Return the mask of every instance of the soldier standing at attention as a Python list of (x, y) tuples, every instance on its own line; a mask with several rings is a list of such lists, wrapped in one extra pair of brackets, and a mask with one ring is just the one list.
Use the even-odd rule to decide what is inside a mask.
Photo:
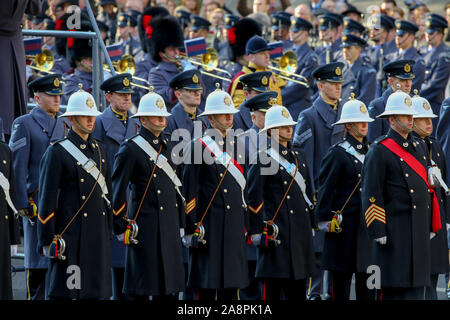
[[(140, 102), (138, 112), (132, 117), (139, 117), (141, 124), (139, 133), (122, 144), (116, 156), (113, 174), (113, 207), (115, 234), (123, 234), (124, 242), (127, 246), (123, 293), (130, 295), (136, 300), (148, 300), (150, 295), (155, 300), (173, 299), (173, 294), (183, 291), (185, 287), (184, 271), (181, 247), (181, 237), (184, 233), (184, 224), (185, 218), (181, 192), (181, 182), (176, 173), (171, 155), (171, 148), (169, 142), (162, 134), (167, 124), (166, 117), (170, 115), (167, 110), (162, 97), (152, 91), (143, 96)], [(127, 200), (127, 188), (131, 185), (132, 201)]]
[(318, 182), (319, 187), (315, 212), (316, 220), (320, 229), (326, 232), (321, 268), (325, 270), (330, 270), (332, 275), (332, 300), (349, 300), (352, 277), (355, 273), (355, 288), (357, 300), (369, 300), (375, 298), (375, 291), (371, 297), (366, 284), (368, 275), (367, 268), (371, 264), (370, 255), (371, 244), (367, 234), (367, 230), (361, 219), (361, 202), (360, 191), (361, 173), (365, 156), (369, 147), (367, 137), (368, 125), (373, 119), (369, 117), (365, 104), (354, 97), (344, 104), (340, 119), (332, 125), (344, 125), (346, 133), (344, 139), (331, 147), (322, 162)]
[(63, 118), (59, 119), (60, 114), (60, 98), (63, 93), (61, 75), (57, 74), (53, 74), (36, 79), (28, 84), (33, 91), (37, 107), (33, 108), (30, 113), (15, 119), (9, 144), (13, 157), (14, 177), (16, 188), (16, 205), (19, 213), (23, 218), (25, 264), (27, 275), (27, 300), (43, 300), (45, 296), (45, 278), (49, 262), (47, 258), (39, 255), (37, 249), (38, 239), (36, 222), (37, 208), (39, 201), (39, 166), (43, 155), (49, 145), (65, 136), (65, 124)]
[(217, 300), (228, 301), (237, 299), (237, 289), (247, 287), (249, 283), (246, 250), (246, 231), (248, 227), (248, 217), (246, 207), (246, 168), (244, 154), (244, 147), (230, 129), (233, 125), (233, 115), (238, 111), (234, 106), (229, 94), (218, 89), (208, 95), (204, 112), (199, 116), (207, 116), (212, 129), (206, 131), (202, 137), (191, 142), (190, 147), (184, 156), (183, 187), (186, 200), (186, 235), (184, 239), (185, 245), (190, 247), (188, 286), (197, 289), (197, 300), (214, 301), (217, 293)]
[[(112, 176), (113, 165), (115, 157), (121, 143), (137, 133), (139, 128), (139, 120), (131, 118), (132, 114), (130, 111), (131, 105), (131, 95), (133, 92), (131, 85), (132, 75), (127, 73), (122, 74), (118, 74), (109, 78), (103, 82), (100, 88), (106, 92), (106, 99), (110, 105), (96, 119), (96, 123), (92, 137), (104, 145), (106, 152), (106, 157), (109, 164), (109, 175)], [(123, 275), (125, 266), (125, 247), (123, 242), (114, 237), (111, 240), (111, 262), (113, 278), (113, 300), (121, 300), (125, 298), (122, 294)]]
[[(250, 233), (252, 242), (258, 246), (257, 257), (256, 278), (262, 279), (263, 287), (261, 295), (263, 300), (281, 300), (283, 293), (285, 299), (291, 301), (306, 301), (306, 279), (315, 273), (314, 249), (312, 236), (314, 223), (313, 206), (312, 202), (313, 192), (312, 182), (309, 176), (303, 151), (292, 151), (290, 143), (293, 136), (293, 130), (292, 126), (296, 124), (285, 107), (274, 105), (266, 112), (265, 125), (262, 131), (272, 138), (269, 146), (259, 151), (256, 163), (251, 165), (248, 174), (249, 189)], [(272, 174), (268, 172), (272, 169), (276, 170)], [(265, 164), (261, 159), (268, 160)]]
[(435, 193), (427, 180), (427, 151), (422, 144), (413, 139), (411, 132), (413, 128), (413, 117), (415, 113), (410, 96), (399, 90), (389, 96), (385, 111), (377, 117), (388, 117), (390, 128), (387, 134), (377, 139), (372, 145), (365, 158), (362, 176), (362, 206), (365, 222), (368, 230), (369, 238), (376, 241), (373, 251), (374, 259), (373, 263), (380, 268), (381, 284), (380, 300), (423, 300), (425, 295), (425, 287), (430, 285), (431, 265), (430, 238), (441, 229), (439, 206), (435, 200)]
[(95, 117), (101, 114), (97, 109), (92, 95), (80, 89), (69, 98), (66, 112), (60, 117), (67, 117), (72, 127), (65, 139), (57, 141), (47, 149), (41, 161), (39, 182), (38, 247), (41, 253), (50, 258), (46, 291), (50, 299), (110, 299), (112, 294), (111, 285), (111, 267), (110, 246), (112, 219), (107, 196), (111, 189), (105, 150), (92, 136), (95, 123)]

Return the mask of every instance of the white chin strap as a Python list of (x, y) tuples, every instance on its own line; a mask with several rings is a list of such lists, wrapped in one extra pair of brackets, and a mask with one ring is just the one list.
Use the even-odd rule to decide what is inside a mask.
[(413, 130), (405, 126), (402, 122), (398, 120), (397, 116), (394, 116), (394, 119), (399, 126), (404, 130), (409, 133), (410, 132)]
[(356, 128), (354, 124), (355, 123), (351, 123), (350, 130), (351, 128), (352, 132), (356, 135), (356, 137), (360, 138), (364, 137), (364, 135), (360, 133), (358, 129), (356, 129)]

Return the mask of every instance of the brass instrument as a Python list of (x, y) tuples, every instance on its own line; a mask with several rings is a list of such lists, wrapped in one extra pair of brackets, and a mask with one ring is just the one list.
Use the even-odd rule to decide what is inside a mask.
[[(136, 69), (136, 64), (134, 59), (131, 55), (127, 54), (126, 54), (118, 61), (113, 61), (112, 63), (115, 70), (119, 73), (130, 73), (133, 77), (133, 79), (144, 82), (147, 86), (142, 85), (132, 82), (131, 81), (131, 85), (137, 87), (147, 90), (149, 90), (150, 83), (146, 79), (138, 77), (137, 77), (133, 75), (135, 71)], [(108, 66), (105, 62), (104, 66), (104, 70), (110, 71)]]
[[(275, 71), (280, 73), (276, 75), (279, 77), (286, 80), (303, 85), (308, 88), (309, 86), (307, 79), (304, 77), (295, 73), (297, 69), (298, 64), (296, 54), (292, 51), (289, 50), (284, 53), (283, 56), (275, 60), (278, 66), (279, 67), (270, 66), (269, 64), (268, 68)], [(296, 77), (302, 80), (292, 79), (292, 77)]]

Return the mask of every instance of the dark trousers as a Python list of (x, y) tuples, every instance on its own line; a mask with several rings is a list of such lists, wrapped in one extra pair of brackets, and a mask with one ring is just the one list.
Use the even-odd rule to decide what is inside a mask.
[(380, 294), (380, 300), (424, 300), (425, 291), (425, 287), (409, 288), (400, 288), (386, 287), (382, 287)]
[(26, 269), (27, 275), (26, 281), (27, 287), (27, 300), (45, 300), (45, 295), (46, 277), (47, 269)]
[[(182, 294), (182, 300), (193, 301), (193, 300), (197, 300), (197, 294), (195, 290), (193, 288), (189, 287), (186, 285), (185, 290)], [(187, 285), (188, 275), (188, 263), (184, 263), (185, 275), (185, 285), (186, 283)]]
[(115, 300), (130, 300), (131, 298), (129, 295), (122, 293), (123, 288), (124, 276), (124, 268), (112, 268), (112, 281), (113, 279), (112, 285), (113, 291), (113, 295), (112, 299)]
[(306, 279), (295, 280), (289, 279), (262, 279), (262, 291), (261, 296), (264, 301), (278, 301), (282, 299), (293, 301), (306, 301), (306, 295), (304, 290), (306, 286)]
[(199, 288), (195, 291), (197, 291), (197, 300), (200, 301), (216, 301), (214, 300), (221, 301), (229, 302), (232, 301), (237, 300), (237, 288), (217, 289), (205, 289)]
[[(350, 291), (353, 273), (349, 272), (342, 272), (332, 271), (332, 300), (341, 301), (350, 299)], [(355, 286), (356, 300), (375, 300), (375, 290), (369, 290), (366, 283), (368, 278), (369, 274), (363, 273), (355, 273)]]
[(248, 264), (249, 286), (238, 291), (239, 296), (239, 300), (261, 300), (260, 291), (261, 293), (260, 287), (259, 289), (260, 282), (255, 278), (256, 266), (256, 261), (252, 260), (248, 260)]
[(307, 290), (307, 294), (309, 298), (316, 297), (320, 297), (322, 293), (323, 285), (324, 271), (320, 270), (321, 261), (322, 253), (320, 252), (315, 252), (315, 261), (316, 269), (320, 271), (316, 273), (316, 275), (310, 278), (310, 285), (308, 289)]
[(430, 284), (430, 286), (427, 286), (426, 289), (425, 296), (425, 300), (438, 300), (437, 290), (437, 286), (439, 275), (440, 274), (434, 274), (436, 275), (431, 275)]

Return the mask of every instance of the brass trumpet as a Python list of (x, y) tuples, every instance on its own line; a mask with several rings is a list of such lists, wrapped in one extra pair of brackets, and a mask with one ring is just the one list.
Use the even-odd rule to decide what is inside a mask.
[(29, 67), (35, 70), (46, 72), (50, 72), (54, 65), (54, 56), (52, 51), (46, 48), (43, 48), (41, 52), (35, 55), (30, 55), (26, 56), (26, 60), (31, 60), (34, 65), (29, 65)]
[[(146, 90), (149, 90), (150, 84), (146, 79), (134, 76), (134, 75), (136, 68), (136, 64), (134, 59), (131, 55), (127, 54), (126, 54), (118, 61), (113, 61), (112, 63), (115, 70), (119, 73), (129, 73), (133, 75), (133, 79), (144, 82), (147, 86), (142, 85), (132, 82), (131, 81), (131, 85), (137, 87), (142, 88)], [(104, 65), (104, 69), (108, 71), (111, 71), (106, 63)]]
[[(279, 72), (277, 76), (283, 79), (294, 82), (306, 86), (304, 87), (309, 87), (308, 80), (304, 77), (295, 73), (297, 69), (298, 65), (297, 57), (294, 52), (289, 50), (284, 53), (283, 56), (275, 60), (278, 66), (279, 67), (268, 66), (269, 69)], [(292, 77), (296, 77), (302, 80), (292, 79)]]

